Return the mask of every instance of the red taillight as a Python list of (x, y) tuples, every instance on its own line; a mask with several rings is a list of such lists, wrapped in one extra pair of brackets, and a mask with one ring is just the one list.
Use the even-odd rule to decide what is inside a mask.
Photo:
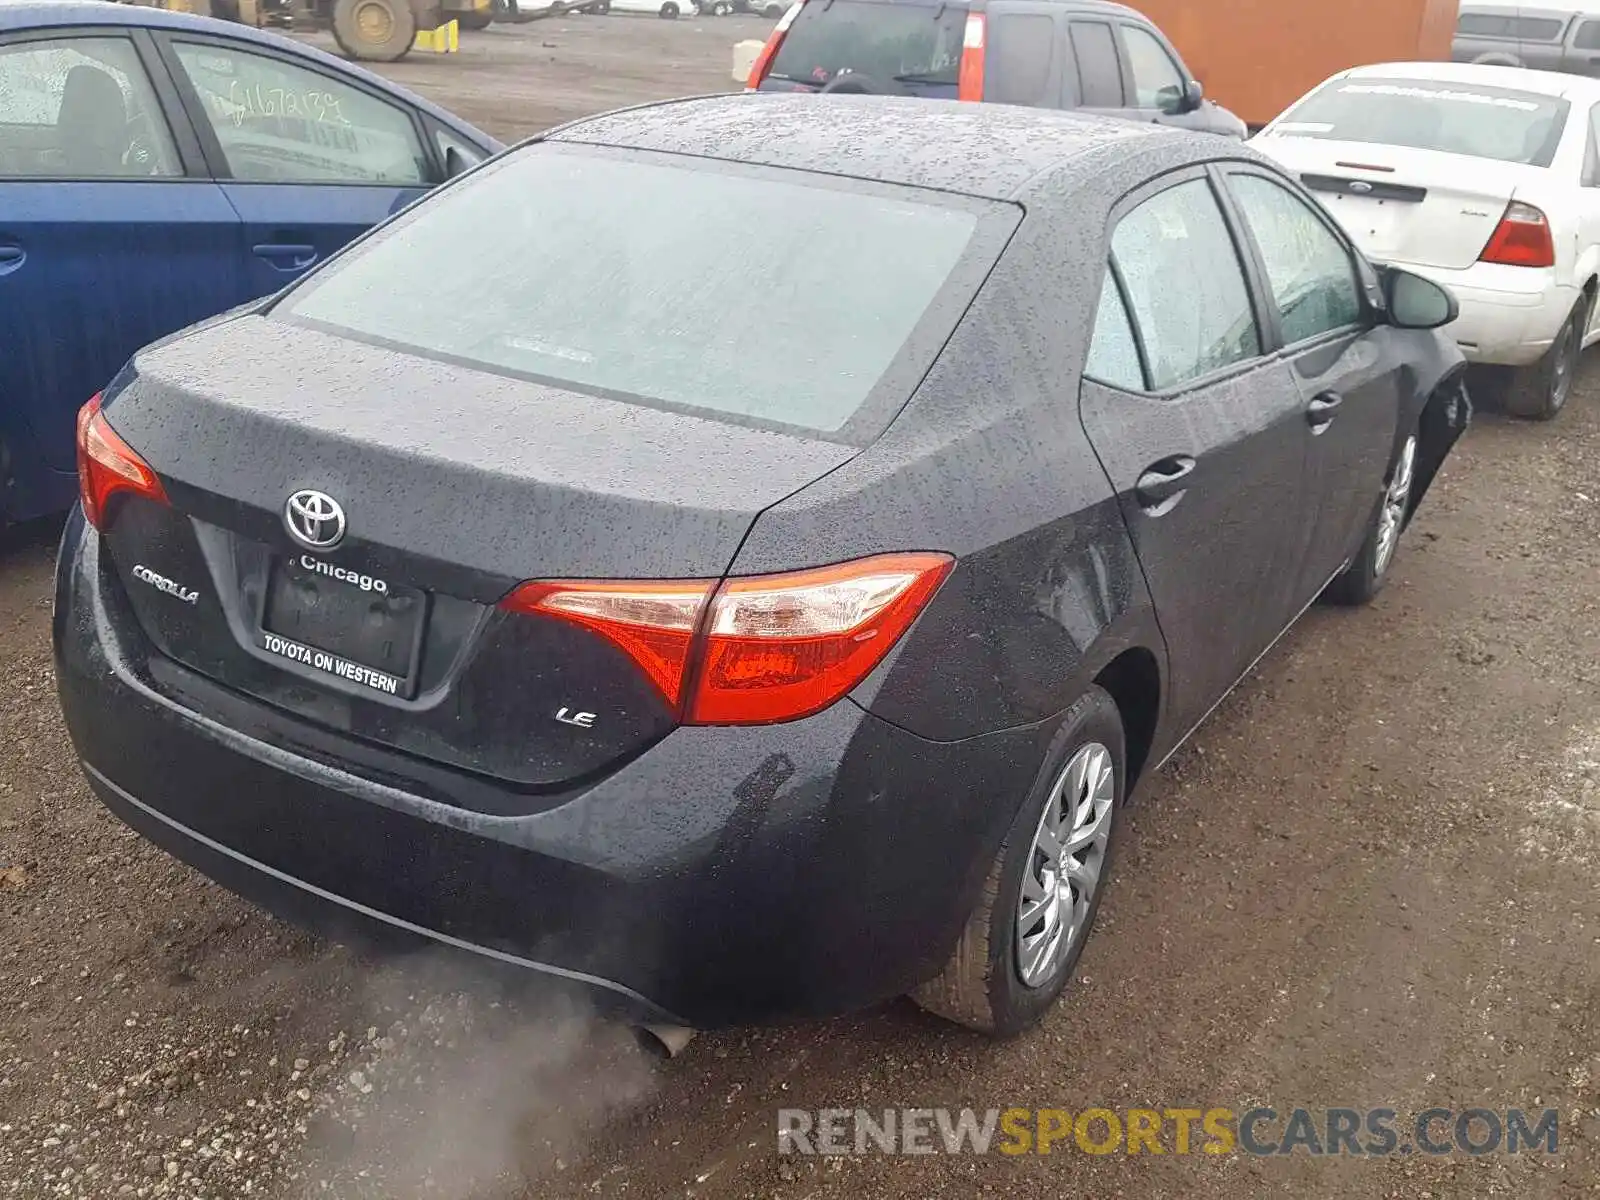
[(689, 724), (756, 724), (792, 720), (822, 710), (852, 689), (877, 665), (916, 618), (950, 570), (953, 559), (940, 553), (886, 554), (827, 567), (770, 576), (731, 578), (719, 586), (703, 582), (533, 582), (518, 587), (502, 604), (506, 609), (566, 619), (600, 634), (630, 655)]
[(683, 682), (701, 611), (714, 585), (706, 581), (620, 583), (614, 582), (532, 582), (519, 586), (501, 604), (511, 611), (556, 616), (597, 632), (629, 654), (675, 708), (681, 703)]
[(77, 451), (80, 497), (86, 517), (98, 529), (102, 527), (110, 497), (119, 491), (131, 491), (164, 504), (168, 502), (164, 489), (157, 475), (110, 426), (101, 411), (102, 396), (98, 394), (80, 409), (77, 424)]
[(787, 32), (798, 15), (804, 0), (797, 0), (783, 14), (753, 64), (747, 80), (747, 90), (754, 90), (758, 88), (770, 69), (772, 61)]
[(1552, 267), (1555, 263), (1555, 253), (1550, 225), (1544, 213), (1531, 205), (1512, 201), (1479, 258), (1482, 262), (1527, 267)]
[(979, 13), (968, 13), (964, 29), (963, 47), (958, 76), (958, 101), (982, 101), (984, 91), (985, 49), (985, 17)]

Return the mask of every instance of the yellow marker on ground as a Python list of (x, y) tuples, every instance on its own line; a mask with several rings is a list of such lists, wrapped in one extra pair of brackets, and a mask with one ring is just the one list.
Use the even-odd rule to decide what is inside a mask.
[(453, 19), (433, 30), (421, 30), (415, 35), (413, 50), (437, 53), (450, 53), (457, 52), (459, 48), (459, 22)]

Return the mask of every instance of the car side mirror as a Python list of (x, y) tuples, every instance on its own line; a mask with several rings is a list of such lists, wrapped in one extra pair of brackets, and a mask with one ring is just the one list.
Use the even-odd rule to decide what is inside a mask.
[(1202, 105), (1204, 98), (1203, 86), (1199, 81), (1191, 79), (1185, 82), (1182, 87), (1172, 86), (1162, 88), (1158, 94), (1158, 103), (1161, 110), (1171, 115), (1180, 115), (1197, 111)]
[(446, 179), (452, 179), (466, 171), (470, 165), (456, 146), (449, 146), (446, 150), (444, 162)]
[(1437, 329), (1454, 322), (1459, 317), (1459, 303), (1447, 288), (1407, 271), (1390, 268), (1384, 278), (1384, 293), (1389, 324), (1399, 328), (1424, 330)]

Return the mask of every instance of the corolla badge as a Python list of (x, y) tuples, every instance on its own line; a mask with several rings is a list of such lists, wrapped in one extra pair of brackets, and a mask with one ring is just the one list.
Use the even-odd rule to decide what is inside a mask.
[(134, 578), (185, 603), (192, 605), (197, 604), (198, 592), (156, 572), (143, 564), (136, 564), (132, 571)]
[(287, 501), (284, 512), (285, 526), (293, 539), (311, 550), (326, 550), (334, 548), (342, 541), (346, 531), (346, 517), (342, 506), (326, 493), (312, 489), (302, 489), (292, 494)]

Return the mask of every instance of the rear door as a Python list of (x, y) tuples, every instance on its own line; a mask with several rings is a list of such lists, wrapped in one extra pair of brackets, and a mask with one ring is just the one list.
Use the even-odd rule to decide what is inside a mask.
[(1388, 344), (1393, 331), (1376, 325), (1351, 246), (1314, 206), (1266, 172), (1243, 166), (1226, 169), (1226, 191), (1239, 210), (1240, 223), (1272, 301), (1266, 313), (1272, 344), (1282, 345), (1305, 408), (1307, 439), (1306, 484), (1310, 527), (1296, 594), (1304, 600), (1318, 594), (1357, 549), (1379, 501), (1395, 443), (1402, 397), (1398, 361)]
[(33, 497), (4, 504), (14, 517), (66, 506), (72, 495), (75, 412), (144, 344), (245, 299), (234, 253), (239, 220), (216, 184), (207, 178), (198, 148), (144, 31), (122, 27), (13, 34), (0, 39), (0, 422), (18, 475), (33, 472)]
[(319, 63), (252, 43), (184, 34), (163, 39), (163, 50), (223, 191), (243, 221), (241, 259), (253, 294), (273, 293), (424, 193), (442, 174), (417, 112), (356, 78), (335, 73)]
[(1154, 600), (1172, 668), (1171, 716), (1184, 731), (1196, 724), (1296, 615), (1301, 604), (1299, 574), (1308, 523), (1304, 472), (1307, 425), (1291, 369), (1282, 359), (1268, 355), (1244, 261), (1207, 172), (1197, 169), (1170, 176), (1135, 196), (1120, 209), (1081, 398), (1083, 425), (1115, 489)]

